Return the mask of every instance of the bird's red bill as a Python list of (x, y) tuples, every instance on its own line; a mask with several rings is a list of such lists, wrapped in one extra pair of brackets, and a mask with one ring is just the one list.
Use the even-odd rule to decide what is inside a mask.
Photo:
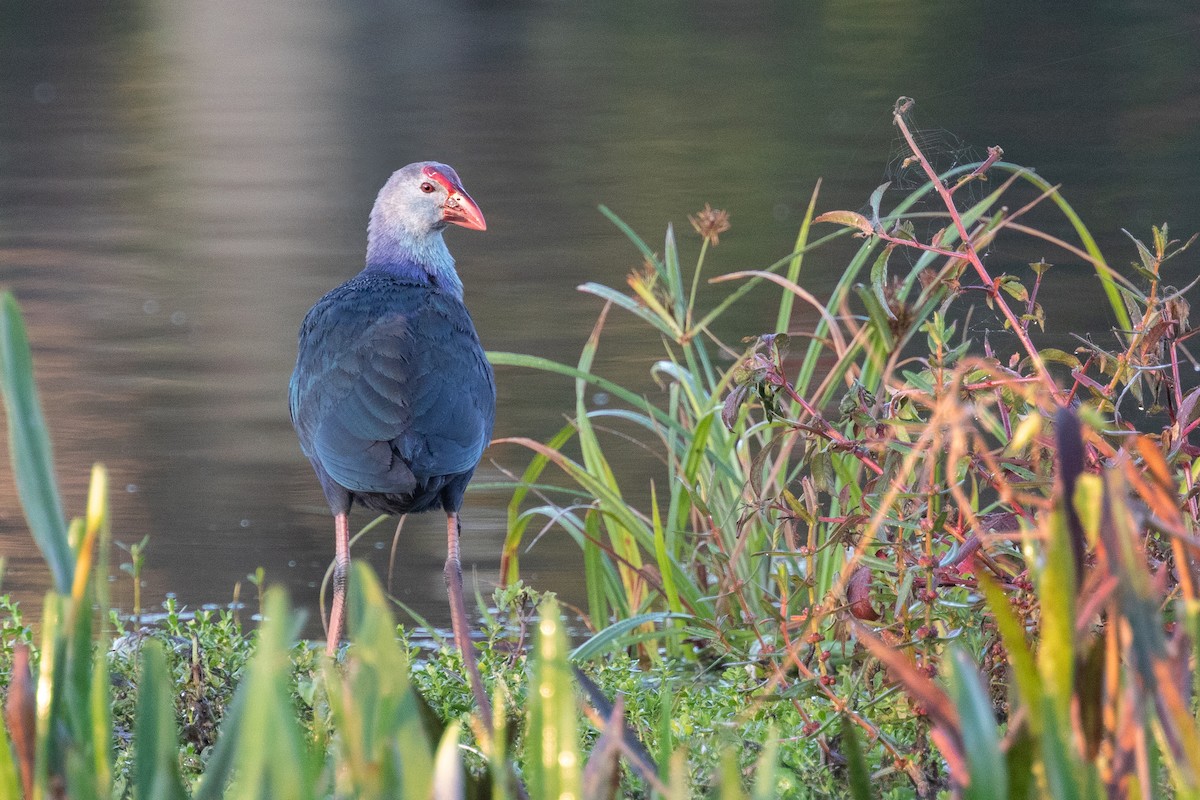
[(443, 210), (443, 220), (473, 230), (486, 230), (486, 222), (479, 207), (475, 202), (458, 183), (438, 170), (430, 166), (426, 166), (423, 171), (425, 175), (443, 186), (448, 193)]

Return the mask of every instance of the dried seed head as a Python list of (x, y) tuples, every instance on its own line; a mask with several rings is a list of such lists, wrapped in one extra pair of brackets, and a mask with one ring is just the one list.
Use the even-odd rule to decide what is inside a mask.
[(700, 236), (714, 246), (719, 245), (719, 235), (730, 229), (729, 215), (727, 211), (712, 208), (707, 202), (704, 209), (688, 217), (693, 227)]

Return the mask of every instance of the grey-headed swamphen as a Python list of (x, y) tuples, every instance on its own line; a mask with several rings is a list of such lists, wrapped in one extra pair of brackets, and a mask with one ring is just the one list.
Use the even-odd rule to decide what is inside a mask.
[(366, 267), (355, 277), (323, 296), (308, 313), (299, 332), (299, 353), (290, 386), (290, 414), (304, 453), (312, 464), (335, 519), (334, 597), (327, 634), (327, 653), (334, 655), (343, 632), (349, 560), (349, 511), (353, 503), (387, 513), (400, 514), (441, 509), (448, 517), (448, 555), (445, 568), (454, 636), (464, 658), (484, 720), (490, 720), (468, 632), (458, 548), (458, 514), (467, 485), (491, 436), (495, 407), (494, 378), (463, 300), (463, 287), (442, 236), (448, 224), (485, 231), (485, 219), (451, 167), (436, 162), (418, 162), (396, 171), (379, 193), (370, 216)]

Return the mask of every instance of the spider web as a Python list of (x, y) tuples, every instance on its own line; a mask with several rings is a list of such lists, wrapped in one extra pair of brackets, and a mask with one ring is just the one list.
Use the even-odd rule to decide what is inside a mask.
[[(903, 116), (915, 144), (937, 175), (942, 177), (950, 189), (988, 158), (987, 150), (965, 140), (950, 130), (940, 127), (920, 127), (911, 107)], [(927, 174), (899, 129), (895, 128), (884, 173), (884, 181), (889, 181), (880, 212), (887, 215), (904, 198), (930, 182)], [(951, 224), (941, 197), (934, 191), (928, 191), (904, 213), (918, 239), (928, 242), (942, 229)], [(960, 320), (963, 327), (960, 334), (972, 337), (978, 347), (990, 333), (998, 332), (998, 316), (973, 305)], [(995, 187), (995, 183), (977, 178), (966, 182), (953, 191), (952, 199), (959, 212), (963, 213), (983, 200)], [(901, 247), (893, 251), (892, 272), (898, 274), (902, 272), (902, 262), (912, 267), (923, 254), (918, 250)], [(993, 256), (994, 239), (978, 253), (983, 259)], [(955, 174), (947, 178), (946, 173), (958, 169)], [(952, 316), (957, 318), (962, 315), (956, 311)]]
[[(910, 127), (914, 141), (939, 176), (958, 167), (983, 161), (987, 155), (986, 150), (966, 142), (952, 132), (944, 128), (914, 128), (910, 119)], [(921, 165), (915, 158), (906, 140), (897, 132), (890, 149), (884, 179), (892, 182), (891, 189), (908, 192), (917, 189), (929, 181)], [(969, 184), (958, 191), (963, 192), (974, 188), (974, 195), (981, 198), (983, 194), (977, 181), (972, 181), (973, 187)]]
[[(954, 169), (983, 162), (988, 156), (986, 149), (968, 142), (946, 128), (936, 127), (920, 127), (911, 108), (904, 117), (916, 145), (936, 173), (941, 176)], [(892, 199), (892, 205), (930, 181), (901, 132), (897, 129), (891, 143), (883, 179), (891, 183), (884, 197)], [(937, 216), (912, 218), (915, 233), (924, 241), (949, 223), (941, 199), (935, 192), (930, 191), (908, 209), (909, 214), (929, 213)], [(967, 182), (954, 192), (953, 199), (960, 212), (972, 207), (986, 196), (989, 186), (987, 182), (978, 179)], [(958, 179), (971, 172), (964, 169), (947, 180), (947, 185), (953, 187)], [(904, 254), (911, 262), (920, 254), (914, 252)], [(885, 201), (882, 211), (886, 213), (889, 204)]]

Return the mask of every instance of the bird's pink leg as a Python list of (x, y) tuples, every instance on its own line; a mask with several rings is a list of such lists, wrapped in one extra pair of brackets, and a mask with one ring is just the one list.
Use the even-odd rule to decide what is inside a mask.
[(344, 630), (345, 608), (350, 556), (349, 513), (343, 512), (335, 516), (335, 561), (333, 577), (333, 600), (327, 637), (327, 654), (331, 657), (335, 656)]
[(448, 517), (448, 555), (445, 565), (444, 574), (449, 598), (453, 633), (468, 673), (469, 682), (482, 718), (483, 727), (490, 739), (492, 714), (489, 698), (486, 693), (478, 667), (476, 649), (470, 634), (464, 598), (461, 565), (459, 554), (459, 523), (457, 513), (449, 512)]

